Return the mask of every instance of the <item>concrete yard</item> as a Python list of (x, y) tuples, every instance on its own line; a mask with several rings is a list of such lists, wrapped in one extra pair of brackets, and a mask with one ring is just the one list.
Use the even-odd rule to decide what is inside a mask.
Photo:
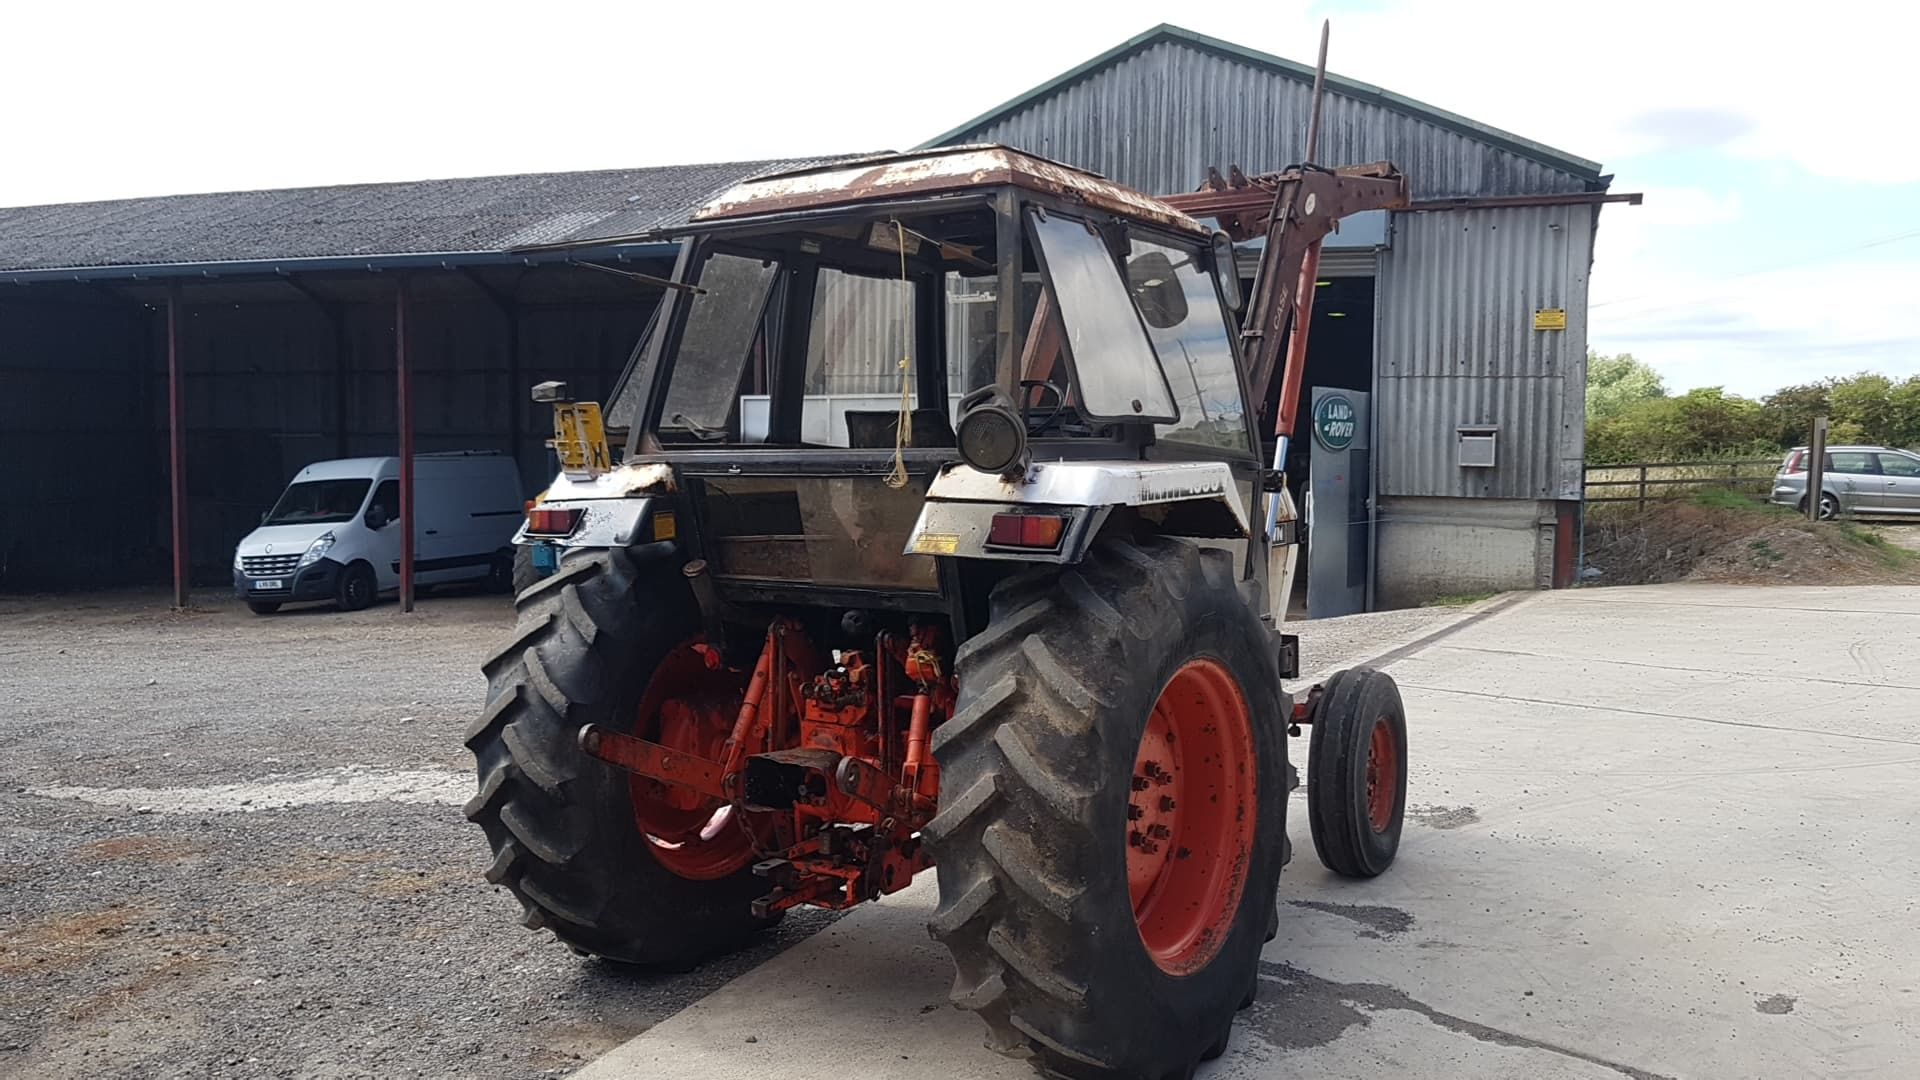
[[(1391, 663), (1409, 706), (1413, 813), (1396, 867), (1366, 884), (1335, 880), (1315, 863), (1303, 812), (1290, 822), (1299, 858), (1283, 879), (1283, 931), (1265, 950), (1266, 984), (1208, 1077), (1732, 1077), (1908, 1074), (1920, 1050), (1920, 970), (1913, 966), (1920, 887), (1920, 589), (1826, 589), (1666, 586), (1541, 594), (1468, 622)], [(1029, 1069), (981, 1050), (979, 1022), (945, 1006), (946, 960), (920, 928), (935, 899), (928, 884), (847, 917), (579, 1072), (580, 1080), (646, 1076), (1019, 1078)]]
[[(945, 1005), (949, 961), (924, 932), (933, 881), (839, 919), (801, 912), (753, 951), (681, 976), (639, 976), (587, 961), (514, 924), (515, 905), (479, 879), (485, 851), (457, 808), (472, 783), (460, 733), (481, 695), (475, 662), (511, 618), (500, 597), (433, 597), (410, 619), (386, 605), (355, 615), (290, 613), (263, 621), (208, 597), (209, 613), (169, 615), (157, 594), (0, 603), (0, 1077), (72, 1077), (786, 1077), (1017, 1078), (1031, 1071), (982, 1049), (979, 1021)], [(1407, 700), (1413, 765), (1410, 818), (1398, 865), (1374, 882), (1344, 883), (1317, 866), (1298, 797), (1280, 937), (1267, 947), (1264, 990), (1207, 1076), (1640, 1077), (1903, 1075), (1920, 1052), (1920, 972), (1909, 959), (1920, 934), (1920, 589), (1662, 586), (1528, 594), (1460, 610), (1397, 612), (1301, 625), (1309, 673), (1384, 655)]]

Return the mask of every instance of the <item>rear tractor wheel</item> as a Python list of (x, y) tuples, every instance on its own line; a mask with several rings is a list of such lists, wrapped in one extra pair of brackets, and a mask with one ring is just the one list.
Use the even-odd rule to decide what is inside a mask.
[(956, 959), (955, 1003), (982, 1014), (995, 1050), (1035, 1058), (1045, 1070), (1072, 1077), (1180, 1077), (1223, 1049), (1235, 1010), (1251, 1000), (1281, 867), (1286, 795), (1284, 705), (1272, 637), (1238, 594), (1232, 557), (1179, 540), (1102, 541), (1081, 565), (1018, 575), (994, 589), (987, 628), (960, 648), (957, 711), (932, 737), (942, 776), (941, 810), (926, 829), (940, 885), (940, 905), (929, 927)]
[(745, 681), (737, 673), (709, 671), (697, 650), (699, 618), (684, 578), (672, 565), (638, 566), (625, 550), (572, 552), (557, 572), (520, 594), (514, 638), (482, 666), (489, 679), (488, 704), (468, 732), (481, 784), (465, 813), (484, 830), (494, 856), (485, 876), (519, 898), (528, 928), (548, 928), (576, 951), (675, 971), (736, 947), (778, 918), (753, 918), (748, 905), (767, 890), (765, 881), (752, 875), (753, 839), (725, 805), (625, 773), (588, 756), (575, 742), (580, 727), (589, 723), (716, 758), (741, 703)]
[(514, 545), (511, 567), (511, 590), (516, 596), (541, 580), (541, 575), (534, 562), (531, 544)]
[(1340, 671), (1327, 681), (1313, 719), (1308, 764), (1308, 806), (1311, 831), (1317, 854), (1327, 868), (1342, 876), (1364, 878), (1380, 875), (1393, 863), (1401, 836), (1406, 800), (1406, 717), (1396, 685), (1390, 676), (1369, 667)]

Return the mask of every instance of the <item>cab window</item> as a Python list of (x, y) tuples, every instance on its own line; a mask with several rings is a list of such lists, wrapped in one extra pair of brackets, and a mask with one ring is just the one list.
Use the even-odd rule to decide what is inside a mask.
[(375, 507), (380, 507), (387, 521), (397, 521), (399, 516), (398, 479), (389, 479), (381, 482), (376, 488), (368, 504), (367, 510), (370, 514)]
[(1874, 455), (1862, 452), (1838, 452), (1828, 454), (1825, 471), (1829, 473), (1848, 474), (1871, 474), (1876, 471), (1873, 459)]
[(1088, 221), (1061, 214), (1042, 214), (1036, 210), (1029, 213), (1030, 233), (1035, 237), (1053, 299), (1057, 304), (1068, 356), (1082, 408), (1089, 417), (1105, 420), (1178, 420), (1180, 416), (1166, 378), (1145, 335), (1131, 295), (1106, 237)]
[(1131, 239), (1127, 270), (1129, 287), (1177, 403), (1179, 420), (1155, 426), (1158, 440), (1222, 449), (1244, 454), (1251, 453), (1241, 385), (1232, 348), (1233, 328), (1197, 250), (1135, 234)]

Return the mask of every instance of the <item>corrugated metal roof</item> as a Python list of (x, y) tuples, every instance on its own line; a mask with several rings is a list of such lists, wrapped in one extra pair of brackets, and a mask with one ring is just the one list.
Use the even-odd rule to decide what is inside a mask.
[(737, 184), (697, 210), (692, 217), (698, 223), (849, 204), (886, 197), (948, 194), (1008, 184), (1065, 197), (1077, 202), (1204, 236), (1206, 228), (1189, 216), (1160, 201), (1086, 171), (1003, 146), (973, 145), (878, 156), (803, 170), (773, 174)]
[(508, 251), (528, 247), (639, 235), (683, 223), (692, 209), (742, 179), (826, 159), (760, 161), (183, 195), (98, 202), (0, 208), (0, 273), (98, 267), (210, 264), (275, 260)]
[[(1579, 499), (1582, 491), (1587, 293), (1595, 208), (1587, 205), (1397, 213), (1393, 246), (1382, 253), (1377, 298), (1375, 425), (1381, 494), (1536, 499)], [(1498, 464), (1493, 468), (1464, 468), (1457, 465), (1456, 430), (1461, 424), (1498, 426)], [(1533, 312), (1557, 308), (1566, 312), (1565, 331), (1533, 330)]]
[[(1312, 70), (1299, 64), (1164, 24), (927, 143), (1000, 142), (1089, 169), (1152, 194), (1191, 191), (1203, 180), (1205, 167), (1239, 164), (1251, 172), (1273, 170), (1298, 162), (1310, 107)], [(1328, 75), (1320, 160), (1327, 164), (1391, 160), (1411, 179), (1414, 198), (1578, 192), (1603, 187), (1599, 164), (1357, 81)]]

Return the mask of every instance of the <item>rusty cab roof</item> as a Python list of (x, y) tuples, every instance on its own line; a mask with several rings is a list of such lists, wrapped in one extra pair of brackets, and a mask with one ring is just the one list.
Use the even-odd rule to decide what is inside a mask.
[(861, 158), (764, 176), (733, 185), (693, 213), (691, 223), (694, 229), (704, 225), (889, 200), (969, 193), (1008, 185), (1185, 233), (1205, 236), (1210, 230), (1197, 220), (1159, 200), (1093, 173), (1001, 145), (967, 145)]

